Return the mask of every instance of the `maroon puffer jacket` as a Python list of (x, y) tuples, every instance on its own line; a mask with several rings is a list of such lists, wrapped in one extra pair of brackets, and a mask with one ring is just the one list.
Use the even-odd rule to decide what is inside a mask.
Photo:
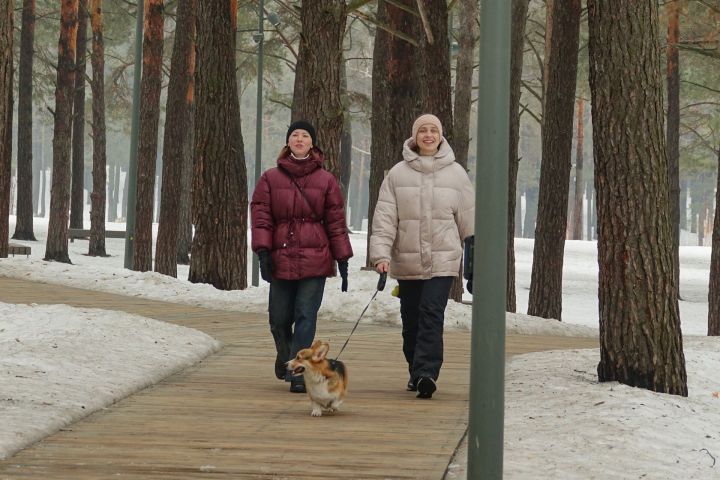
[[(252, 250), (256, 252), (265, 248), (271, 252), (273, 265), (273, 278), (295, 280), (312, 277), (336, 275), (334, 260), (347, 261), (353, 254), (346, 224), (343, 198), (336, 178), (329, 172), (323, 169), (323, 154), (314, 147), (308, 160), (297, 160), (290, 156), (278, 159), (278, 167), (270, 169), (263, 173), (254, 191), (251, 202)], [(292, 176), (305, 193), (306, 201), (289, 176)]]

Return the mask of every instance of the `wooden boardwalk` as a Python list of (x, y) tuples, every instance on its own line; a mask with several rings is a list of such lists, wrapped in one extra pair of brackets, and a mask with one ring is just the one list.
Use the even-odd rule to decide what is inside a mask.
[[(466, 331), (445, 333), (445, 361), (435, 397), (429, 401), (416, 399), (413, 393), (404, 391), (407, 374), (401, 350), (400, 328), (363, 324), (358, 328), (342, 357), (348, 366), (350, 383), (349, 394), (339, 413), (312, 418), (306, 396), (288, 393), (288, 385), (273, 376), (274, 349), (265, 316), (233, 313), (51, 285), (44, 285), (0, 277), (0, 302), (11, 303), (63, 304), (123, 311), (198, 329), (222, 341), (225, 348), (198, 364), (59, 431), (0, 463), (0, 479), (184, 479), (442, 479), (467, 426), (469, 335)], [(511, 354), (550, 349), (596, 347), (596, 340), (537, 336), (507, 336), (507, 353)], [(343, 343), (353, 324), (346, 322), (320, 322), (317, 337), (331, 341), (331, 357)]]

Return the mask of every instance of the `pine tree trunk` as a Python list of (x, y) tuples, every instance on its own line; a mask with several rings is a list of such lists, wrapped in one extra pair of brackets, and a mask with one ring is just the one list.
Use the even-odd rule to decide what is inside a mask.
[(682, 186), (680, 193), (679, 210), (679, 220), (680, 228), (686, 230), (688, 229), (687, 220), (688, 220), (687, 215), (688, 188), (688, 183), (686, 179), (684, 179), (681, 184)]
[(588, 200), (587, 225), (587, 238), (592, 241), (597, 239), (597, 230), (596, 226), (597, 216), (597, 210), (596, 198), (595, 194), (594, 185), (588, 181), (586, 185), (586, 188)]
[(79, 0), (77, 40), (75, 66), (75, 81), (72, 129), (72, 180), (70, 214), (70, 227), (83, 229), (84, 201), (84, 163), (85, 111), (85, 84), (87, 41), (87, 14), (88, 0)]
[(576, 154), (574, 204), (572, 226), (572, 240), (583, 240), (583, 201), (585, 188), (584, 173), (584, 156), (583, 152), (584, 146), (584, 108), (585, 102), (582, 96), (577, 100), (577, 127)]
[(460, 22), (458, 34), (458, 53), (456, 61), (454, 110), (453, 142), (452, 146), (457, 162), (467, 169), (468, 165), (468, 155), (470, 139), (470, 121), (472, 93), (472, 84), (475, 56), (475, 46), (479, 38), (478, 15), (478, 2), (474, 0), (461, 0), (459, 5), (460, 11)]
[(562, 272), (567, 220), (568, 197), (571, 165), (575, 90), (577, 75), (577, 55), (579, 43), (580, 0), (548, 0), (545, 56), (543, 125), (542, 134), (542, 157), (537, 221), (536, 222), (531, 283), (528, 304), (528, 315), (561, 320), (562, 304)]
[[(32, 176), (32, 207), (33, 217), (37, 216), (39, 207), (40, 181), (40, 167), (41, 161), (40, 157), (43, 151), (43, 128), (42, 123), (39, 123), (40, 136), (40, 140), (34, 142), (33, 149)], [(34, 122), (33, 123), (33, 127), (35, 127)]]
[(0, 100), (0, 151), (0, 258), (7, 258), (9, 249), (9, 216), (12, 145), (13, 88), (13, 0), (0, 0)]
[[(367, 246), (371, 236), (374, 211), (376, 205), (380, 187), (388, 170), (402, 159), (401, 149), (404, 141), (411, 136), (412, 123), (419, 112), (418, 68), (416, 62), (417, 48), (405, 40), (395, 36), (382, 29), (377, 29), (375, 39), (373, 54), (371, 134), (369, 187), (368, 200), (368, 223)], [(412, 34), (419, 32), (419, 23), (417, 17), (393, 4), (398, 3), (412, 9), (415, 4), (415, 0), (404, 0), (392, 3), (381, 0), (378, 3), (377, 17), (379, 22), (387, 24), (390, 29)], [(368, 260), (367, 267), (372, 267)]]
[[(664, 119), (657, 3), (653, 0), (588, 0), (590, 39), (589, 43), (595, 171), (595, 187), (597, 192), (600, 335), (600, 360), (597, 373), (600, 381), (613, 381), (654, 391), (687, 396), (687, 382), (680, 324), (677, 287), (674, 283), (666, 148), (663, 130)], [(617, 48), (619, 38), (623, 38), (623, 48)]]
[(526, 238), (534, 239), (537, 214), (538, 191), (538, 187), (533, 185), (534, 186), (528, 186), (525, 191), (525, 197), (526, 205), (523, 229), (523, 237)]
[(194, 172), (194, 124), (195, 110), (194, 102), (191, 106), (191, 110), (188, 123), (188, 133), (183, 143), (183, 158), (181, 184), (181, 193), (179, 207), (179, 216), (177, 264), (189, 265), (193, 233), (191, 209), (192, 201), (192, 183)]
[(93, 98), (92, 105), (93, 121), (92, 125), (93, 139), (93, 168), (92, 172), (93, 188), (91, 195), (91, 233), (89, 243), (88, 256), (106, 256), (105, 239), (106, 181), (107, 174), (105, 109), (104, 92), (104, 48), (103, 29), (102, 0), (91, 0), (90, 9), (92, 32), (92, 53), (91, 57), (92, 73), (91, 89)]
[(680, 230), (680, 205), (679, 156), (680, 102), (679, 54), (677, 45), (679, 41), (679, 6), (677, 0), (672, 0), (666, 4), (668, 20), (667, 47), (667, 98), (668, 102), (666, 127), (670, 205), (670, 217), (672, 229), (672, 250), (675, 284), (679, 286), (680, 265), (679, 260)]
[(44, 135), (45, 130), (44, 125), (41, 131), (43, 139), (43, 151), (42, 155), (40, 159), (40, 171), (39, 192), (39, 216), (44, 219), (46, 215), (46, 199), (47, 177), (47, 170), (45, 162), (45, 158)]
[(152, 229), (154, 206), (159, 114), (162, 73), (163, 35), (163, 0), (145, 0), (145, 26), (143, 44), (143, 63), (140, 96), (141, 100), (140, 113), (138, 160), (137, 195), (135, 216), (136, 220), (135, 235), (133, 243), (133, 271), (152, 271)]
[(525, 29), (529, 0), (512, 0), (511, 49), (510, 110), (508, 177), (508, 217), (507, 250), (506, 311), (516, 313), (515, 258), (514, 241), (516, 229), (522, 230), (520, 204), (517, 189), (517, 180), (519, 164), (519, 157), (518, 152), (520, 132), (520, 104), (523, 61), (523, 54), (525, 42)]
[(699, 208), (697, 228), (698, 246), (705, 246), (705, 227), (707, 216), (707, 193), (704, 188), (700, 194)]
[(107, 220), (110, 222), (114, 222), (117, 218), (117, 190), (116, 188), (118, 172), (119, 167), (110, 162), (109, 167), (109, 172), (108, 197)]
[(17, 217), (16, 226), (13, 238), (20, 240), (35, 240), (33, 225), (34, 212), (33, 203), (33, 148), (32, 76), (35, 21), (35, 0), (23, 0), (22, 19), (18, 81), (18, 127), (17, 166)]
[[(347, 210), (348, 200), (349, 184), (352, 171), (352, 124), (350, 116), (346, 111), (343, 115), (343, 127), (340, 140), (339, 167), (339, 177), (341, 189), (344, 197)], [(346, 62), (344, 57), (341, 62), (341, 97), (347, 97), (347, 83)]]
[[(432, 113), (440, 119), (443, 127), (443, 135), (448, 141), (450, 145), (454, 147), (452, 100), (451, 89), (451, 75), (448, 30), (448, 9), (445, 1), (423, 1), (416, 4), (423, 7), (425, 18), (419, 39), (418, 62), (420, 66), (420, 80), (421, 112), (426, 113)], [(407, 132), (411, 130), (412, 123), (405, 127)]]
[(235, 12), (226, 0), (204, 0), (197, 3), (196, 89), (195, 146), (195, 169), (192, 212), (195, 227), (189, 276), (189, 281), (209, 283), (222, 291), (247, 288), (247, 177), (240, 121), (237, 85), (235, 74)]
[(193, 99), (194, 53), (195, 19), (195, 0), (180, 0), (178, 3), (175, 36), (172, 57), (166, 111), (163, 148), (163, 180), (161, 192), (160, 215), (156, 248), (155, 271), (177, 278), (178, 236), (181, 190), (181, 180), (183, 175), (184, 145), (184, 138), (187, 134)]
[(68, 227), (70, 199), (71, 175), (71, 123), (73, 107), (73, 93), (75, 85), (75, 53), (78, 25), (78, 0), (62, 0), (56, 88), (55, 97), (52, 179), (49, 220), (45, 260), (71, 263), (68, 253)]
[(340, 140), (343, 127), (343, 108), (340, 95), (342, 48), (347, 15), (345, 0), (314, 0), (310, 2), (303, 2), (301, 8), (302, 31), (296, 68), (292, 109), (292, 120), (307, 119), (316, 128), (318, 145), (325, 155), (325, 168), (332, 173), (340, 180), (340, 164), (339, 160)]
[(720, 207), (720, 176), (720, 149), (718, 149), (718, 162), (717, 187), (715, 197), (715, 207), (712, 237), (712, 244), (709, 281), (708, 306), (708, 335), (713, 336), (720, 336)]

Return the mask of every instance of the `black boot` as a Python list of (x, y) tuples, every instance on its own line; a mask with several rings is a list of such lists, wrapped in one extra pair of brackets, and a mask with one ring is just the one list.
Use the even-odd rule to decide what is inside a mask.
[(279, 352), (276, 357), (275, 364), (275, 374), (277, 378), (281, 380), (285, 380), (286, 375), (287, 371), (286, 362), (283, 357)]
[(306, 389), (304, 381), (302, 378), (292, 378), (290, 383), (290, 392), (295, 393), (306, 393)]

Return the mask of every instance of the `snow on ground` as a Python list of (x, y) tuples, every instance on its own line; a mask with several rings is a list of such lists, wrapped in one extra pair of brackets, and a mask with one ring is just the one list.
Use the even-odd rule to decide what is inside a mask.
[(32, 305), (12, 305), (0, 303), (0, 458), (4, 458), (81, 418), (113, 403), (199, 361), (220, 348), (217, 341), (199, 331), (124, 313), (95, 309), (82, 309), (61, 305), (44, 306)]
[[(715, 393), (720, 390), (720, 339), (690, 337), (707, 333), (707, 300), (710, 247), (681, 247), (681, 315), (685, 344), (689, 391), (688, 398), (653, 393), (612, 382), (599, 384), (595, 371), (599, 355), (597, 350), (547, 352), (514, 357), (506, 366), (505, 478), (520, 479), (552, 478), (575, 479), (599, 478), (628, 479), (720, 478), (720, 417), (720, 399)], [(47, 222), (38, 219), (35, 226), (39, 242), (18, 242), (33, 246), (33, 255), (0, 260), (0, 275), (213, 308), (260, 313), (266, 312), (267, 283), (244, 291), (222, 292), (210, 286), (187, 283), (187, 267), (179, 267), (179, 280), (152, 273), (137, 273), (123, 269), (124, 240), (107, 239), (109, 258), (86, 257), (87, 241), (78, 240), (69, 245), (73, 266), (42, 261)], [(596, 243), (568, 241), (565, 249), (562, 322), (531, 317), (520, 313), (507, 315), (507, 333), (596, 336), (598, 323)], [(329, 278), (319, 320), (354, 322), (374, 292), (378, 274), (363, 270), (366, 236), (360, 232), (351, 236), (356, 255), (351, 261), (349, 293), (341, 293), (339, 280)], [(47, 363), (37, 350), (49, 349), (64, 336), (43, 334), (42, 322), (23, 322), (23, 328), (36, 328), (38, 332), (26, 335), (39, 343), (35, 351), (22, 357), (29, 366), (36, 362), (44, 367), (7, 367), (9, 356), (0, 350), (2, 369), (22, 373), (20, 378), (10, 375), (0, 394), (0, 415), (11, 415), (5, 399), (24, 394), (37, 406), (51, 398), (40, 386), (25, 388), (31, 381), (41, 384)], [(59, 379), (72, 379), (76, 369), (98, 354), (90, 350), (92, 329), (84, 328), (72, 335), (77, 347), (55, 350), (68, 356), (53, 361)], [(516, 239), (517, 311), (526, 311), (532, 262), (533, 240)], [(389, 294), (396, 282), (389, 280), (385, 291), (381, 292), (363, 317), (363, 321), (399, 325), (399, 301)], [(471, 307), (450, 302), (446, 316), (446, 327), (468, 329), (471, 323)], [(0, 304), (0, 340), (22, 334), (16, 322), (8, 322), (8, 309), (41, 307), (15, 307)], [(450, 469), (448, 479), (465, 478), (467, 445), (463, 444)], [(66, 309), (67, 316), (58, 311), (51, 315), (55, 323), (79, 316), (71, 307), (42, 307)], [(15, 415), (23, 430), (34, 428), (28, 415)], [(87, 406), (88, 398), (68, 380), (78, 402)], [(124, 374), (136, 366), (130, 358), (124, 362)], [(176, 340), (187, 331), (180, 330), (166, 339)], [(109, 229), (123, 229), (125, 224), (108, 224)], [(162, 323), (144, 319), (147, 324)]]

